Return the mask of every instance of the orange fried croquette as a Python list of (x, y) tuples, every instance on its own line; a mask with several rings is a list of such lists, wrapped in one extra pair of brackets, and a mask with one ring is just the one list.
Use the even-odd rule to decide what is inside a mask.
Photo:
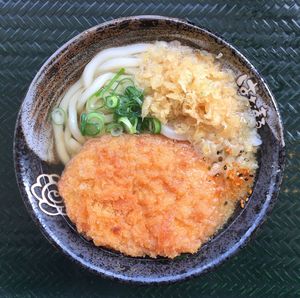
[(68, 216), (75, 224), (79, 232), (92, 239), (95, 245), (110, 248), (131, 256), (147, 256), (154, 257), (161, 256), (173, 258), (182, 253), (194, 253), (225, 223), (232, 213), (241, 194), (247, 192), (247, 187), (252, 185), (251, 176), (245, 185), (238, 186), (229, 178), (221, 175), (217, 177), (209, 175), (209, 166), (189, 143), (174, 141), (158, 135), (123, 135), (116, 137), (106, 135), (99, 138), (88, 141), (81, 150), (67, 165), (59, 182), (59, 191), (64, 200)]

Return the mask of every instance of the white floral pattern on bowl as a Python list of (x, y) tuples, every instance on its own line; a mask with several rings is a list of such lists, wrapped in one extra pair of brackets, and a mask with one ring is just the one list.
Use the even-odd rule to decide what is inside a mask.
[(59, 175), (55, 174), (42, 174), (37, 177), (36, 183), (31, 186), (31, 192), (34, 197), (38, 200), (38, 204), (41, 211), (48, 215), (52, 216), (61, 215), (66, 215), (65, 208), (63, 201), (59, 194), (57, 187), (57, 183), (60, 177)]

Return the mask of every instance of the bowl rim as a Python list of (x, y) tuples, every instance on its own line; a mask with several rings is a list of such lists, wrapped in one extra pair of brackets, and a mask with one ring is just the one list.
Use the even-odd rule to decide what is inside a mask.
[[(267, 218), (277, 201), (280, 188), (282, 182), (285, 165), (286, 157), (284, 137), (284, 129), (278, 105), (273, 94), (267, 84), (264, 78), (246, 57), (234, 46), (218, 34), (214, 33), (202, 26), (196, 25), (190, 21), (178, 18), (156, 15), (135, 15), (137, 16), (122, 17), (103, 22), (81, 32), (66, 42), (55, 51), (42, 65), (34, 77), (29, 86), (22, 101), (17, 117), (14, 133), (13, 150), (13, 154), (15, 175), (20, 195), (27, 210), (33, 220), (48, 241), (74, 263), (79, 264), (81, 268), (94, 273), (101, 277), (115, 280), (125, 283), (132, 283), (144, 285), (147, 284), (168, 284), (193, 278), (200, 275), (211, 271), (239, 252), (253, 237), (256, 231), (260, 228)], [(228, 48), (261, 80), (261, 83), (266, 90), (274, 107), (279, 126), (279, 136), (281, 171), (276, 174), (276, 183), (277, 189), (273, 191), (268, 202), (266, 201), (259, 215), (253, 222), (250, 228), (239, 239), (232, 247), (218, 257), (217, 261), (213, 261), (198, 270), (172, 276), (157, 277), (149, 279), (141, 279), (134, 277), (129, 277), (124, 274), (118, 274), (104, 270), (102, 271), (79, 258), (66, 249), (55, 239), (50, 235), (32, 210), (32, 206), (24, 188), (24, 185), (19, 174), (19, 169), (16, 146), (17, 132), (19, 126), (21, 114), (26, 96), (31, 93), (41, 75), (51, 64), (57, 56), (68, 48), (71, 44), (80, 39), (84, 39), (84, 35), (91, 34), (97, 30), (114, 25), (118, 26), (124, 22), (139, 20), (154, 20), (167, 21), (187, 26), (203, 33)]]

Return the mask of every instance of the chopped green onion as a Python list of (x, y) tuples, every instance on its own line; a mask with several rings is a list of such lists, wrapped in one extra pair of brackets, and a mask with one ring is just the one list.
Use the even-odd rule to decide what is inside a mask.
[(133, 122), (133, 126), (134, 128), (136, 134), (137, 132), (138, 118), (139, 117), (132, 117), (129, 119), (132, 124)]
[(87, 114), (86, 113), (82, 113), (80, 117), (80, 131), (83, 136), (85, 134), (86, 120), (87, 116), (86, 118)]
[(140, 116), (141, 112), (141, 105), (140, 105), (135, 101), (123, 95), (123, 96), (118, 97), (120, 98), (120, 100), (119, 104), (115, 111), (115, 113), (119, 116), (128, 117), (132, 117), (132, 116), (136, 117)]
[(158, 119), (154, 118), (150, 118), (149, 123), (149, 129), (151, 133), (155, 134), (159, 134), (161, 131), (161, 123)]
[(144, 118), (141, 124), (141, 128), (140, 130), (144, 132), (149, 132), (155, 134), (159, 134), (161, 131), (161, 123), (158, 119), (149, 117), (145, 117), (147, 118)]
[(102, 88), (97, 92), (96, 91), (95, 95), (100, 97), (103, 98), (105, 94), (105, 93), (109, 91), (113, 85), (118, 79), (123, 73), (124, 75), (125, 69), (123, 68), (121, 68), (117, 73), (110, 81), (106, 86)]
[(131, 122), (127, 117), (122, 117), (118, 119), (118, 123), (121, 123), (124, 127), (127, 133), (132, 134), (136, 133), (137, 119), (136, 117), (134, 121), (134, 126)]
[(121, 68), (109, 82), (103, 87), (88, 99), (86, 106), (87, 113), (83, 113), (81, 116), (81, 123), (80, 128), (82, 135), (95, 136), (101, 133), (105, 129), (106, 132), (110, 132), (114, 137), (122, 134), (123, 130), (130, 134), (145, 132), (156, 133), (160, 133), (161, 129), (160, 121), (154, 118), (149, 117), (142, 119), (141, 115), (144, 96), (144, 91), (135, 86), (133, 81), (130, 77), (120, 78), (125, 72), (125, 68)]
[(104, 127), (104, 120), (105, 122), (104, 116), (102, 113), (92, 112), (87, 114), (83, 113), (81, 116), (81, 126), (80, 128), (82, 135), (93, 136), (97, 135), (103, 131)]
[(114, 118), (114, 114), (105, 114), (104, 117), (105, 123), (109, 123), (113, 122)]
[(111, 95), (105, 98), (105, 103), (106, 107), (110, 109), (115, 108), (118, 106), (119, 101), (119, 97), (116, 95)]
[(62, 125), (64, 124), (66, 119), (66, 115), (65, 111), (61, 108), (56, 108), (52, 111), (51, 116), (51, 118), (54, 124), (58, 125)]
[(128, 86), (125, 90), (125, 95), (131, 98), (138, 97), (138, 98), (143, 97), (143, 91), (139, 89), (134, 86)]
[(143, 91), (139, 89), (134, 86), (128, 86), (125, 90), (125, 95), (132, 100), (136, 101), (136, 103), (140, 106), (142, 106), (143, 100)]
[(147, 117), (145, 118), (143, 118), (140, 125), (140, 131), (143, 132), (149, 132), (149, 119), (151, 118)]
[(106, 130), (108, 132), (110, 132), (112, 136), (118, 136), (122, 134), (123, 132), (123, 128), (121, 124), (115, 123), (111, 123), (107, 125)]
[(133, 97), (133, 99), (137, 102), (139, 106), (142, 106), (143, 102), (139, 97)]
[(138, 117), (138, 121), (136, 127), (136, 133), (140, 133), (143, 132), (143, 119), (140, 117)]
[[(114, 87), (113, 92), (116, 93), (121, 86), (123, 87), (124, 82), (128, 81), (130, 83), (133, 85), (134, 85), (134, 83), (132, 79), (128, 77), (126, 77), (118, 81), (116, 86)], [(128, 87), (127, 85), (126, 87)], [(124, 93), (124, 90), (123, 91)]]
[(100, 98), (94, 95), (92, 95), (88, 100), (86, 106), (87, 111), (94, 111), (100, 109), (104, 107), (104, 103), (103, 99)]

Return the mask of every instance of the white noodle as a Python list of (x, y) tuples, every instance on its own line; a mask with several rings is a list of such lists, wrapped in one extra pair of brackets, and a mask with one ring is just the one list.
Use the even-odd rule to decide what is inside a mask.
[(68, 152), (71, 156), (79, 152), (82, 147), (82, 145), (74, 139), (72, 138), (70, 130), (68, 124), (67, 124), (65, 128), (64, 137), (64, 141), (66, 145), (66, 148)]
[(70, 100), (68, 108), (68, 124), (72, 135), (78, 142), (82, 144), (85, 142), (85, 138), (82, 135), (79, 129), (78, 124), (77, 105), (77, 101), (80, 95), (80, 89), (72, 96), (74, 97)]
[(53, 128), (54, 135), (56, 151), (60, 160), (65, 164), (69, 161), (70, 158), (65, 146), (64, 139), (63, 125), (55, 125), (54, 123)]
[(59, 107), (62, 108), (66, 113), (68, 109), (69, 102), (73, 96), (81, 87), (81, 81), (79, 80), (71, 86), (66, 93), (63, 98), (61, 102), (60, 103)]
[(99, 65), (110, 59), (118, 57), (122, 57), (136, 54), (141, 53), (145, 51), (149, 45), (150, 44), (133, 44), (135, 45), (130, 45), (122, 47), (112, 48), (104, 50), (97, 54), (86, 66), (83, 72), (82, 77), (83, 83), (85, 88), (88, 88), (92, 83), (93, 79), (95, 75), (95, 72)]
[(97, 70), (97, 73), (104, 73), (110, 71), (115, 71), (123, 67), (126, 68), (138, 67), (141, 61), (139, 58), (133, 58), (127, 57), (125, 58), (118, 58), (109, 60), (100, 65)]
[(116, 74), (112, 73), (107, 73), (102, 75), (101, 75), (95, 79), (91, 85), (84, 91), (78, 102), (77, 107), (80, 112), (83, 108), (88, 98), (96, 92), (109, 80)]
[(250, 139), (253, 146), (260, 146), (262, 143), (261, 137), (259, 135), (256, 131), (255, 132), (251, 134)]
[(169, 126), (165, 125), (162, 125), (161, 128), (161, 134), (167, 137), (168, 138), (181, 141), (186, 141), (187, 139), (187, 137), (186, 136), (181, 134), (177, 134), (173, 128)]
[(71, 155), (73, 151), (71, 147), (69, 145), (69, 139), (71, 139), (71, 133), (67, 122), (66, 125), (64, 132), (64, 141), (66, 145), (66, 148), (69, 154)]
[(82, 145), (75, 140), (76, 139), (70, 138), (68, 142), (68, 145), (71, 149), (72, 147), (72, 156), (76, 154), (81, 150), (82, 146)]

